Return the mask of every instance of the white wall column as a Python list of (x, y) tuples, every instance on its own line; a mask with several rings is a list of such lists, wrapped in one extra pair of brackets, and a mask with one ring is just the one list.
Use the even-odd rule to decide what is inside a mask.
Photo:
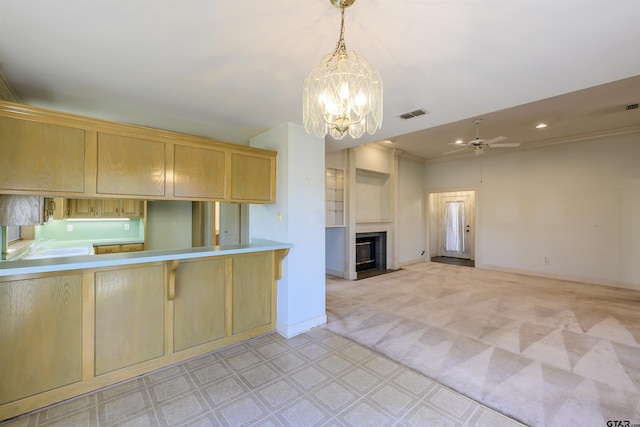
[(324, 139), (307, 134), (302, 126), (290, 123), (285, 123), (250, 140), (250, 146), (277, 151), (276, 204), (250, 205), (250, 240), (266, 239), (288, 243), (294, 245), (283, 263), (283, 277), (278, 281), (277, 312), (277, 332), (287, 338), (306, 331), (315, 326), (326, 323), (325, 296), (325, 156)]

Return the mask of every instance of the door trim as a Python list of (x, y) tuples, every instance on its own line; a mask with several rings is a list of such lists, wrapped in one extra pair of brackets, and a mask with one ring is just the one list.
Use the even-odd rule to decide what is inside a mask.
[(470, 260), (476, 260), (477, 222), (477, 203), (478, 193), (476, 189), (463, 189), (459, 190), (437, 191), (430, 191), (427, 198), (428, 202), (428, 206), (427, 210), (428, 216), (427, 224), (429, 248), (429, 258), (439, 256), (443, 256), (442, 251), (442, 217), (440, 208), (443, 198), (454, 198), (462, 195), (471, 196), (472, 204), (470, 211), (472, 216), (471, 221), (472, 230), (468, 239)]

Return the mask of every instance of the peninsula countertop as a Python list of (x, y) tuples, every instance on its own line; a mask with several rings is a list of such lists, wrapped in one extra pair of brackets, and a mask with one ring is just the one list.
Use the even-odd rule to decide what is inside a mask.
[(155, 250), (136, 252), (76, 256), (27, 260), (6, 261), (0, 262), (0, 277), (16, 275), (95, 268), (119, 265), (129, 265), (170, 260), (190, 259), (274, 250), (291, 249), (291, 244), (259, 239), (255, 239), (251, 244), (217, 246), (170, 250)]

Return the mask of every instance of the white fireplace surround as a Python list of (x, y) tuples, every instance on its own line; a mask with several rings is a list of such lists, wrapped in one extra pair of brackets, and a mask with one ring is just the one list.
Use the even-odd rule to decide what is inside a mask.
[(395, 239), (393, 222), (386, 222), (384, 223), (364, 223), (356, 224), (356, 228), (355, 233), (353, 233), (354, 248), (355, 244), (356, 235), (360, 233), (371, 233), (386, 232), (386, 264), (388, 269), (396, 269), (400, 268), (397, 264), (395, 253), (395, 247), (394, 243)]
[(357, 280), (356, 263), (356, 233), (386, 233), (386, 269), (399, 269), (398, 254), (397, 206), (398, 200), (398, 159), (401, 151), (371, 144), (346, 149), (330, 156), (326, 167), (343, 168), (345, 172), (344, 183), (344, 196), (345, 218), (344, 227), (340, 229), (328, 228), (326, 233), (328, 253), (327, 273), (353, 280)]

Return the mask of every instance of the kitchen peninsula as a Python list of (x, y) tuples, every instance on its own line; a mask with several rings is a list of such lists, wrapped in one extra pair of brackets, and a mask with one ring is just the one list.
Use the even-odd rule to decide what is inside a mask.
[[(255, 239), (252, 244), (62, 257), (0, 262), (0, 421), (192, 358), (231, 344), (276, 330), (276, 283), (282, 274), (282, 261), (290, 249), (290, 244)], [(276, 152), (169, 132), (116, 123), (0, 101), (0, 195), (60, 197), (68, 199), (206, 201), (261, 204), (275, 202)]]
[(272, 331), (276, 321), (276, 281), (280, 278), (283, 259), (292, 245), (268, 241), (257, 241), (247, 245), (197, 248), (172, 251), (154, 251), (18, 261), (0, 263), (0, 421), (8, 418), (207, 353), (213, 350)]

